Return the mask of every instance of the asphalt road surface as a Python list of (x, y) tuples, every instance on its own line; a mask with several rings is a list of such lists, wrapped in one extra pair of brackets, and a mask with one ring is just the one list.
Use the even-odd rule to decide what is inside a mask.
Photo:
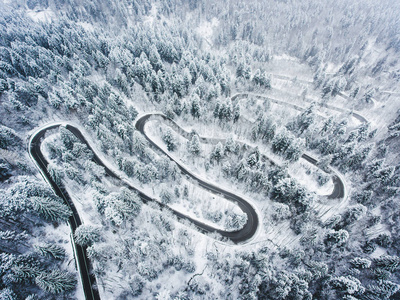
[[(240, 197), (236, 195), (204, 181), (198, 178), (193, 174), (187, 170), (177, 162), (178, 166), (182, 172), (196, 180), (200, 186), (215, 194), (219, 195), (236, 204), (246, 213), (248, 218), (247, 222), (242, 229), (235, 231), (227, 231), (218, 229), (187, 216), (180, 212), (174, 210), (143, 193), (123, 180), (114, 172), (106, 166), (96, 153), (79, 129), (71, 125), (65, 125), (65, 128), (75, 135), (81, 143), (85, 144), (93, 153), (93, 161), (104, 168), (106, 175), (121, 180), (122, 184), (131, 190), (135, 191), (145, 204), (151, 202), (158, 206), (160, 210), (169, 211), (178, 218), (176, 219), (187, 221), (195, 226), (201, 233), (216, 233), (225, 238), (237, 244), (249, 240), (255, 233), (259, 224), (258, 216), (254, 209), (250, 204)], [(46, 126), (36, 133), (31, 139), (29, 145), (29, 151), (45, 179), (50, 185), (54, 191), (70, 208), (72, 212), (69, 222), (72, 233), (82, 224), (77, 210), (65, 188), (61, 185), (57, 185), (50, 175), (47, 169), (48, 163), (41, 151), (41, 143), (47, 131), (59, 128), (61, 124)], [(73, 241), (76, 259), (86, 299), (100, 299), (99, 293), (96, 286), (96, 279), (94, 275), (92, 266), (86, 252), (86, 247), (82, 247), (78, 245)], [(147, 120), (141, 119), (135, 124), (139, 128), (143, 128), (144, 124)], [(158, 146), (150, 141), (153, 147), (161, 150)]]
[[(143, 116), (136, 121), (136, 129), (140, 131), (146, 138), (152, 147), (167, 156), (176, 163), (182, 173), (197, 181), (198, 185), (212, 193), (223, 197), (239, 206), (242, 211), (247, 214), (248, 220), (242, 229), (235, 231), (227, 231), (219, 229), (191, 218), (181, 213), (170, 208), (145, 194), (121, 179), (117, 174), (107, 167), (94, 150), (79, 129), (71, 125), (65, 125), (66, 128), (77, 137), (79, 141), (87, 146), (93, 153), (93, 161), (104, 168), (106, 174), (121, 181), (123, 185), (137, 193), (144, 203), (152, 202), (158, 206), (160, 210), (170, 211), (179, 220), (187, 221), (195, 226), (201, 233), (216, 233), (236, 244), (244, 242), (254, 236), (259, 224), (258, 216), (254, 208), (244, 199), (215, 185), (205, 181), (198, 177), (177, 161), (167, 152), (162, 149), (147, 136), (144, 129), (146, 123), (152, 116), (157, 116), (173, 124), (180, 133), (186, 137), (189, 133), (185, 131), (174, 122), (168, 119), (163, 114), (149, 114)], [(51, 177), (47, 169), (48, 163), (40, 149), (41, 143), (44, 136), (47, 131), (58, 128), (61, 124), (46, 126), (39, 131), (31, 138), (29, 146), (29, 151), (32, 157), (35, 161), (43, 176), (48, 182), (56, 194), (63, 199), (65, 203), (69, 206), (72, 212), (69, 223), (73, 234), (77, 227), (82, 224), (78, 212), (66, 190), (62, 185), (57, 185)], [(86, 299), (100, 299), (99, 293), (96, 286), (96, 282), (91, 263), (87, 256), (86, 247), (82, 247), (78, 245), (73, 241), (76, 259)], [(333, 175), (334, 191), (327, 198), (339, 198), (344, 197), (344, 184), (337, 175)], [(302, 158), (315, 165), (319, 162), (308, 155), (303, 154)], [(225, 141), (222, 139), (213, 139), (201, 138), (202, 142), (216, 143)]]
[[(142, 116), (138, 121), (137, 119), (136, 127), (147, 139), (151, 145), (166, 155), (177, 163), (179, 167), (182, 171), (190, 173), (190, 172), (172, 158), (168, 153), (163, 150), (149, 138), (146, 134), (144, 130), (145, 123), (149, 120), (150, 117), (160, 118), (164, 121), (169, 123), (173, 128), (174, 132), (175, 131), (187, 139), (190, 139), (191, 134), (183, 129), (176, 123), (162, 114), (155, 113)], [(331, 171), (334, 188), (331, 194), (327, 195), (327, 198), (330, 199), (343, 198), (345, 195), (345, 189), (344, 184), (340, 177)], [(223, 143), (227, 140), (224, 139), (199, 137), (200, 141), (204, 143), (215, 144), (219, 142)], [(318, 167), (318, 160), (304, 153), (301, 157), (303, 159)], [(262, 154), (262, 158), (266, 161), (267, 159), (272, 165), (276, 164), (266, 156)], [(239, 143), (242, 145), (246, 145), (248, 147), (252, 147), (248, 145), (243, 143)], [(191, 177), (196, 175), (190, 174)], [(206, 189), (208, 187), (202, 186)]]
[[(180, 169), (182, 173), (191, 177), (198, 182), (199, 186), (204, 188), (215, 194), (221, 195), (226, 199), (236, 204), (247, 214), (248, 220), (246, 224), (242, 229), (235, 231), (226, 231), (218, 229), (191, 218), (179, 212), (174, 210), (154, 199), (150, 197), (124, 181), (123, 184), (128, 188), (136, 192), (144, 203), (153, 202), (158, 205), (161, 209), (168, 210), (181, 220), (186, 220), (193, 224), (203, 233), (217, 233), (235, 243), (245, 242), (253, 236), (258, 227), (258, 216), (254, 209), (250, 204), (240, 197), (232, 193), (226, 191), (216, 186), (202, 180), (175, 161)], [(94, 150), (79, 130), (79, 129), (68, 124), (66, 128), (70, 131), (94, 153), (93, 161), (104, 168), (106, 174), (114, 178), (121, 180), (119, 176), (107, 167), (97, 155)], [(142, 118), (136, 121), (136, 126), (149, 141), (152, 146), (161, 151), (171, 159), (174, 160), (171, 157), (148, 138), (143, 129), (148, 118)]]
[[(332, 177), (334, 188), (331, 194), (327, 196), (329, 200), (330, 199), (343, 198), (345, 195), (345, 189), (343, 181), (340, 178), (340, 177), (334, 174), (333, 173)], [(306, 154), (304, 154), (300, 157), (302, 158), (314, 165), (318, 167), (318, 161), (314, 158)]]
[[(46, 127), (42, 129), (31, 138), (28, 150), (35, 161), (43, 176), (48, 182), (56, 194), (56, 195), (63, 199), (66, 205), (68, 205), (72, 212), (72, 214), (69, 219), (69, 224), (73, 235), (78, 226), (82, 224), (78, 213), (69, 195), (62, 185), (57, 185), (50, 175), (47, 169), (48, 163), (40, 149), (42, 139), (47, 131), (58, 128), (61, 125), (51, 125), (53, 126)], [(92, 299), (100, 299), (99, 293), (96, 287), (96, 279), (94, 275), (91, 263), (87, 256), (86, 249), (88, 247), (83, 247), (78, 245), (73, 241), (75, 255), (76, 257), (76, 262), (79, 270), (85, 297), (87, 300)]]
[[(246, 213), (248, 218), (247, 222), (242, 229), (235, 231), (225, 231), (213, 228), (213, 227), (186, 217), (188, 219), (203, 231), (210, 233), (215, 232), (226, 238), (227, 238), (235, 243), (245, 242), (253, 236), (257, 230), (259, 221), (258, 216), (254, 208), (244, 199), (217, 186), (203, 180), (199, 178), (179, 162), (174, 160), (169, 153), (165, 151), (161, 148), (148, 137), (144, 131), (144, 127), (146, 123), (153, 114), (149, 114), (143, 116), (136, 121), (136, 129), (142, 133), (146, 137), (151, 147), (161, 152), (175, 162), (182, 173), (192, 178), (203, 188), (217, 195), (221, 195), (226, 199), (238, 205), (242, 211)], [(158, 113), (157, 116), (166, 117)]]
[[(269, 97), (261, 95), (248, 93), (239, 93), (231, 97), (232, 101), (239, 100), (237, 99), (243, 98), (247, 98), (251, 96), (259, 99), (263, 99), (271, 101), (273, 103), (281, 105), (295, 109), (299, 111), (303, 111), (306, 110), (302, 107), (295, 104), (289, 103), (285, 101), (279, 100)], [(350, 110), (323, 103), (316, 103), (318, 106), (332, 110), (345, 113), (351, 113), (354, 118), (355, 118), (362, 123), (368, 123), (368, 120), (364, 117), (358, 113)], [(344, 95), (341, 96), (345, 97)]]

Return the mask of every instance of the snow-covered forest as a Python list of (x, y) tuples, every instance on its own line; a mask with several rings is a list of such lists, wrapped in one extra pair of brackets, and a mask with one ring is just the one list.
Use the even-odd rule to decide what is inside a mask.
[(400, 2), (391, 0), (348, 0), (326, 1), (304, 0), (0, 0), (0, 299), (348, 299), (400, 299)]

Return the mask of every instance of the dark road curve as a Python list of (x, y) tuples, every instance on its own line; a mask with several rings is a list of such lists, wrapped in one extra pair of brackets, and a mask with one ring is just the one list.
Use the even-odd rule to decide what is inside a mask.
[[(332, 192), (327, 198), (329, 199), (344, 198), (345, 194), (345, 189), (344, 184), (340, 177), (335, 174), (332, 175), (332, 179), (334, 186), (334, 188)], [(305, 160), (314, 165), (318, 167), (319, 167), (318, 162), (316, 159), (306, 154), (302, 154), (301, 158), (305, 159)]]
[[(28, 150), (40, 170), (42, 175), (48, 182), (56, 195), (63, 199), (66, 205), (71, 209), (72, 213), (68, 221), (73, 235), (78, 226), (82, 224), (78, 213), (75, 206), (72, 201), (71, 198), (62, 185), (57, 185), (47, 170), (48, 163), (40, 149), (41, 141), (47, 131), (58, 128), (61, 125), (51, 125), (51, 126), (44, 128), (39, 131), (31, 138), (28, 146)], [(73, 239), (74, 250), (77, 265), (80, 273), (80, 277), (82, 282), (85, 299), (89, 300), (90, 299), (96, 300), (100, 298), (98, 290), (94, 286), (96, 285), (96, 281), (90, 261), (87, 256), (87, 247), (83, 247), (76, 244)]]
[[(144, 130), (145, 125), (149, 118), (155, 116), (160, 116), (166, 119), (165, 115), (159, 114), (147, 114), (138, 119), (135, 125), (137, 130), (142, 133), (149, 142), (150, 146), (161, 152), (175, 162), (182, 173), (192, 178), (203, 188), (215, 194), (220, 195), (239, 206), (242, 211), (247, 214), (247, 222), (242, 229), (235, 231), (228, 231), (220, 230), (195, 220), (188, 217), (183, 217), (197, 226), (202, 232), (209, 233), (215, 232), (235, 243), (240, 243), (249, 240), (255, 233), (258, 227), (259, 221), (258, 216), (254, 208), (244, 199), (217, 186), (207, 182), (199, 178), (187, 169), (182, 164), (177, 161), (167, 152), (162, 149), (147, 136)], [(172, 211), (176, 214), (179, 212)]]
[[(144, 131), (144, 126), (151, 116), (152, 117), (161, 118), (162, 120), (167, 122), (174, 127), (172, 129), (187, 139), (189, 139), (191, 134), (182, 128), (175, 122), (164, 115), (160, 113), (154, 113), (152, 114), (146, 115), (137, 120), (136, 127), (147, 139), (151, 144), (168, 156), (173, 160), (168, 154), (160, 148), (153, 142), (149, 139)], [(328, 173), (332, 174), (332, 179), (334, 187), (332, 193), (325, 196), (330, 199), (344, 198), (345, 194), (345, 188), (343, 182), (338, 175), (334, 174), (334, 173), (331, 169)], [(200, 141), (204, 143), (212, 144), (216, 144), (219, 142), (223, 143), (227, 140), (220, 138), (211, 138), (199, 137)], [(318, 160), (306, 154), (302, 154), (301, 158), (316, 166), (320, 168), (318, 164)], [(276, 164), (266, 156), (262, 154), (262, 158), (269, 161), (272, 165)], [(242, 145), (246, 145), (248, 147), (252, 147), (248, 145), (240, 142), (238, 142)]]
[[(246, 213), (248, 218), (247, 222), (242, 229), (235, 231), (226, 231), (218, 229), (191, 218), (179, 212), (174, 210), (143, 193), (123, 180), (114, 172), (106, 166), (96, 153), (87, 140), (78, 128), (71, 125), (65, 125), (65, 128), (75, 135), (81, 143), (85, 144), (93, 154), (93, 161), (104, 168), (106, 174), (111, 177), (120, 180), (125, 187), (137, 193), (144, 203), (154, 203), (160, 210), (169, 211), (180, 220), (187, 221), (195, 226), (200, 232), (205, 234), (216, 233), (236, 244), (244, 242), (253, 237), (258, 227), (259, 221), (258, 216), (255, 210), (250, 204), (240, 197), (211, 184), (205, 182), (195, 176), (177, 163), (183, 173), (188, 175), (197, 181), (199, 185), (213, 193), (224, 196), (228, 200), (236, 204)], [(77, 227), (82, 224), (77, 210), (65, 188), (61, 184), (57, 185), (50, 175), (47, 169), (48, 163), (41, 151), (41, 144), (46, 132), (59, 128), (63, 124), (56, 124), (43, 127), (31, 137), (28, 147), (28, 150), (40, 170), (42, 175), (48, 182), (54, 191), (70, 208), (72, 212), (69, 222), (72, 233), (74, 233)], [(86, 247), (82, 247), (78, 245), (73, 241), (77, 263), (86, 299), (100, 299), (98, 290), (94, 287), (96, 284), (96, 280), (93, 274), (92, 266), (86, 252)], [(144, 124), (142, 118), (136, 122), (136, 128), (143, 128)], [(156, 145), (150, 142), (155, 147), (159, 149)]]
[[(258, 216), (253, 207), (247, 202), (245, 200), (234, 194), (226, 191), (218, 187), (203, 181), (191, 173), (170, 157), (167, 153), (163, 152), (171, 159), (176, 162), (181, 171), (185, 174), (190, 176), (198, 182), (200, 186), (214, 193), (223, 195), (228, 200), (236, 204), (247, 214), (248, 220), (244, 227), (237, 231), (226, 231), (218, 229), (191, 218), (150, 197), (126, 182), (122, 181), (125, 186), (129, 189), (136, 192), (144, 203), (153, 202), (161, 209), (169, 211), (173, 214), (180, 220), (186, 220), (196, 226), (198, 230), (204, 233), (217, 233), (235, 243), (240, 243), (249, 240), (255, 233), (258, 227)], [(68, 124), (66, 128), (71, 132), (94, 153), (93, 161), (104, 168), (106, 174), (121, 181), (119, 176), (107, 167), (99, 157), (79, 130), (79, 129)], [(136, 121), (136, 128), (142, 128), (148, 119), (142, 118)], [(149, 140), (151, 145), (162, 151), (158, 146)], [(144, 137), (148, 138), (144, 133)]]
[[(241, 210), (247, 214), (248, 219), (243, 228), (237, 231), (226, 231), (218, 229), (191, 218), (165, 205), (150, 197), (121, 179), (118, 175), (106, 166), (96, 153), (87, 140), (78, 128), (71, 125), (65, 125), (65, 128), (75, 135), (81, 143), (85, 144), (93, 154), (93, 161), (104, 168), (105, 173), (109, 176), (119, 180), (129, 189), (137, 193), (144, 203), (153, 203), (161, 210), (165, 210), (170, 212), (180, 220), (185, 220), (192, 224), (201, 232), (206, 234), (211, 233), (216, 233), (236, 244), (244, 242), (253, 237), (258, 227), (259, 221), (258, 216), (254, 208), (244, 199), (217, 186), (202, 180), (188, 170), (162, 149), (147, 136), (144, 130), (144, 126), (151, 116), (161, 116), (163, 119), (171, 122), (181, 130), (183, 134), (188, 134), (174, 122), (161, 114), (149, 114), (143, 116), (137, 120), (135, 125), (137, 130), (141, 132), (146, 138), (151, 146), (161, 152), (175, 162), (183, 174), (187, 175), (197, 181), (200, 186), (212, 193), (224, 196), (226, 199), (238, 205)], [(28, 149), (32, 157), (35, 161), (43, 176), (51, 186), (54, 191), (70, 208), (72, 212), (69, 222), (72, 233), (74, 233), (77, 227), (82, 224), (77, 210), (65, 188), (61, 185), (57, 185), (51, 177), (47, 169), (48, 163), (40, 149), (41, 143), (47, 131), (55, 129), (61, 126), (61, 123), (44, 127), (33, 135), (29, 143)], [(87, 256), (86, 247), (82, 247), (78, 245), (73, 241), (77, 263), (79, 270), (85, 296), (86, 299), (100, 299), (98, 290), (95, 288), (96, 282), (91, 263)], [(343, 183), (338, 176), (333, 175), (334, 187), (334, 191), (327, 198), (339, 198), (344, 197), (344, 187)], [(319, 164), (317, 160), (305, 154), (301, 157), (315, 165)], [(224, 141), (224, 139), (214, 139), (200, 138), (204, 142), (208, 142), (215, 143)]]
[[(289, 107), (295, 109), (299, 111), (304, 111), (304, 108), (294, 104), (288, 103), (284, 101), (271, 98), (266, 96), (253, 94), (249, 93), (238, 93), (231, 97), (231, 100), (234, 101), (238, 100), (241, 98), (247, 98), (250, 96), (254, 96), (255, 98), (268, 100), (275, 104), (284, 105), (285, 107)], [(334, 186), (334, 189), (330, 195), (328, 195), (328, 199), (345, 198), (345, 187), (343, 182), (341, 178), (330, 168), (330, 173), (333, 173), (332, 178)], [(316, 103), (321, 107), (327, 108), (333, 110), (341, 112), (351, 112), (345, 109), (322, 103)], [(318, 167), (318, 160), (304, 153), (301, 157), (310, 163)], [(351, 111), (352, 116), (358, 120), (362, 123), (368, 123), (367, 119), (358, 113)]]

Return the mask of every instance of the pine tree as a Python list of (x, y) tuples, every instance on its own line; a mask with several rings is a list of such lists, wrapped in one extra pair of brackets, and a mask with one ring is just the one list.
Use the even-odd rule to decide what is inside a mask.
[(185, 93), (187, 94), (189, 90), (190, 86), (192, 83), (192, 76), (189, 69), (188, 68), (184, 68), (183, 71), (183, 82), (185, 89)]
[(72, 214), (69, 208), (64, 204), (50, 198), (44, 197), (31, 197), (30, 199), (33, 210), (37, 212), (40, 216), (47, 220), (54, 221), (66, 221)]
[(288, 173), (287, 168), (279, 166), (275, 166), (277, 167), (271, 168), (268, 172), (268, 177), (275, 186), (279, 181), (280, 181), (288, 177)]
[(132, 143), (133, 151), (139, 155), (144, 155), (146, 147), (146, 141), (139, 131), (135, 131), (133, 134), (132, 139)]
[(193, 118), (200, 118), (201, 113), (200, 104), (200, 99), (197, 94), (194, 94), (191, 98), (191, 107), (190, 111)]
[(347, 241), (349, 237), (348, 231), (341, 229), (338, 231), (332, 230), (326, 234), (325, 239), (325, 244), (335, 245), (339, 247), (345, 244)]
[(262, 85), (260, 84), (261, 82), (261, 73), (260, 69), (257, 69), (254, 74), (252, 80), (255, 85)]
[(190, 153), (197, 156), (198, 155), (199, 155), (201, 151), (200, 142), (199, 138), (197, 134), (194, 134), (191, 139), (191, 140), (187, 142), (187, 145), (189, 153)]
[(368, 269), (371, 265), (371, 261), (369, 259), (358, 257), (356, 257), (350, 261), (350, 264), (355, 268), (364, 269)]
[(384, 255), (378, 258), (374, 258), (374, 268), (379, 268), (392, 272), (396, 271), (400, 269), (400, 259), (398, 256), (394, 256)]
[(12, 262), (12, 265), (6, 265), (2, 267), (10, 268), (9, 269), (11, 277), (10, 279), (15, 282), (23, 282), (32, 279), (36, 277), (40, 274), (40, 270), (41, 266), (37, 256), (33, 253), (26, 253), (28, 254), (23, 254), (16, 257), (14, 256), (3, 256), (2, 259), (6, 259), (6, 263)]
[(219, 163), (223, 155), (223, 147), (221, 142), (219, 142), (214, 148), (212, 152), (211, 153), (211, 161), (215, 160), (218, 164)]
[(47, 168), (49, 173), (51, 177), (57, 185), (60, 185), (62, 181), (63, 177), (64, 179), (64, 174), (63, 169), (59, 167), (55, 164), (51, 163), (50, 162)]
[(74, 239), (77, 244), (83, 246), (90, 246), (94, 243), (100, 241), (101, 237), (100, 229), (91, 225), (83, 225), (85, 224), (81, 225), (75, 230), (74, 235)]
[(285, 154), (286, 158), (287, 159), (291, 161), (295, 161), (299, 160), (302, 154), (305, 143), (301, 138), (300, 140), (294, 141), (293, 141), (287, 149)]
[(171, 105), (172, 108), (176, 115), (180, 116), (184, 108), (184, 106), (183, 102), (178, 96), (176, 93), (173, 93), (173, 95), (170, 101)]
[(375, 159), (368, 163), (366, 167), (367, 169), (369, 174), (373, 174), (383, 167), (385, 160), (385, 159), (380, 158), (382, 159)]
[[(228, 102), (224, 102), (220, 103), (218, 114), (218, 118), (221, 120), (230, 121), (233, 119), (233, 111), (232, 104), (229, 100)], [(215, 111), (214, 109), (214, 113), (215, 115)]]
[(245, 65), (243, 72), (243, 75), (242, 75), (245, 79), (250, 80), (251, 76), (251, 66), (249, 65)]
[(220, 101), (216, 101), (216, 103), (213, 113), (214, 118), (219, 118), (220, 113), (221, 105)]
[(236, 72), (236, 76), (239, 78), (244, 76), (244, 70), (245, 66), (243, 61), (241, 62), (237, 65)]
[(154, 44), (150, 46), (149, 56), (149, 60), (153, 68), (156, 72), (163, 69), (163, 66), (160, 54), (159, 54), (155, 45)]
[(257, 164), (258, 160), (257, 161), (257, 157), (255, 153), (253, 153), (249, 155), (247, 159), (247, 162), (248, 166), (252, 168), (253, 167)]
[(69, 130), (62, 126), (60, 126), (59, 133), (60, 131), (61, 140), (66, 148), (68, 150), (72, 150), (75, 143), (79, 141), (77, 139)]
[(352, 295), (363, 294), (365, 290), (361, 283), (358, 279), (348, 275), (349, 276), (341, 276), (332, 278), (330, 281), (331, 286), (336, 289), (339, 293), (344, 294), (348, 294)]
[(230, 161), (225, 161), (227, 162), (224, 162), (222, 166), (222, 170), (225, 176), (228, 177), (231, 175), (231, 171), (232, 167), (230, 163), (228, 162)]
[(225, 219), (225, 226), (226, 230), (231, 231), (238, 230), (242, 228), (247, 222), (247, 214), (244, 214), (246, 213), (240, 215), (232, 212), (229, 212)]
[(173, 195), (170, 193), (168, 189), (162, 189), (159, 196), (160, 196), (160, 199), (163, 204), (171, 204), (173, 199)]
[(284, 153), (292, 143), (293, 139), (285, 129), (277, 135), (275, 137), (272, 142), (272, 150), (276, 153)]
[(49, 244), (45, 244), (35, 245), (35, 249), (43, 256), (50, 256), (58, 260), (63, 260), (65, 257), (65, 249), (58, 245), (53, 243), (47, 243)]
[(111, 221), (111, 222), (117, 226), (119, 226), (123, 223), (124, 219), (122, 215), (117, 209), (112, 206), (107, 206), (104, 211), (104, 215), (106, 219)]
[(35, 281), (38, 286), (43, 290), (50, 293), (54, 294), (58, 294), (65, 291), (69, 291), (75, 289), (77, 281), (75, 275), (64, 271), (58, 270), (54, 270), (50, 272), (44, 272), (40, 273), (40, 275), (36, 277)]
[(297, 124), (300, 134), (304, 132), (306, 130), (313, 124), (315, 119), (314, 112), (314, 107), (312, 104), (310, 107), (303, 112), (301, 114), (297, 119)]
[(398, 292), (400, 288), (400, 285), (396, 283), (386, 280), (379, 280), (376, 285), (368, 285), (367, 291), (366, 293), (367, 295), (376, 296), (373, 298), (366, 298), (369, 299), (375, 299), (373, 300), (383, 299), (381, 300), (391, 299), (391, 295), (392, 296)]
[(169, 128), (167, 128), (164, 132), (162, 136), (163, 141), (166, 143), (168, 151), (173, 151), (175, 150), (177, 146), (177, 142), (173, 134), (171, 129)]
[(13, 147), (17, 145), (21, 142), (22, 142), (20, 138), (9, 128), (5, 126), (0, 125), (0, 148), (3, 149), (8, 149), (9, 147)]
[(380, 184), (381, 184), (385, 186), (389, 184), (395, 173), (395, 167), (393, 166), (387, 166), (389, 167), (384, 167), (372, 174), (374, 178), (376, 178)]
[(375, 243), (380, 246), (386, 248), (390, 247), (393, 242), (393, 241), (390, 235), (386, 234), (379, 234), (374, 240)]
[(225, 143), (224, 152), (225, 154), (230, 153), (237, 154), (239, 150), (239, 145), (235, 143), (232, 137), (228, 137), (230, 138), (227, 138)]
[(249, 171), (246, 165), (247, 165), (244, 159), (242, 159), (235, 168), (236, 179), (237, 178), (239, 180), (245, 180), (247, 175)]

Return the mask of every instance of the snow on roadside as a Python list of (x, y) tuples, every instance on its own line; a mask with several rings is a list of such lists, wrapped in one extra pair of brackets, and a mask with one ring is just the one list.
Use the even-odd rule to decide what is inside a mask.
[[(288, 225), (283, 228), (284, 225), (280, 224), (276, 226), (268, 226), (265, 231), (260, 229), (252, 241), (258, 241), (260, 242), (266, 239), (270, 239), (274, 240), (274, 243), (281, 245), (286, 245), (297, 244), (299, 237), (295, 235)], [(306, 176), (305, 182), (307, 187), (312, 191), (319, 190), (319, 194), (329, 194), (333, 189), (333, 184), (332, 180), (322, 187), (317, 186), (317, 182), (311, 175), (307, 175), (305, 170), (298, 172), (292, 172), (294, 170), (289, 170), (293, 173), (293, 177), (297, 179)], [(228, 187), (229, 190), (236, 194), (240, 195), (243, 191), (237, 189), (237, 187), (231, 187), (232, 183), (228, 181), (221, 176), (213, 173), (211, 175), (205, 172), (204, 168), (190, 167), (196, 175), (201, 174), (202, 177), (221, 186)], [(166, 151), (167, 151), (165, 144), (157, 134), (158, 129), (162, 126), (164, 128), (168, 126), (164, 124), (162, 125), (157, 121), (149, 121), (146, 125), (145, 130), (151, 139)], [(258, 212), (264, 211), (265, 207), (272, 205), (273, 201), (266, 199), (260, 195), (252, 195), (251, 199), (259, 199), (256, 201), (249, 201)], [(177, 161), (182, 160), (181, 151), (173, 151), (179, 153), (179, 157), (174, 157), (175, 153), (168, 152)], [(263, 213), (257, 213), (260, 217), (260, 228), (263, 228), (262, 219)], [(181, 144), (187, 139), (185, 139), (176, 134)], [(203, 152), (205, 147), (210, 145), (202, 144)], [(311, 164), (311, 168), (317, 170), (319, 169)], [(249, 199), (248, 191), (244, 198)], [(309, 183), (311, 181), (314, 183), (311, 187)], [(285, 231), (285, 235), (281, 233)]]
[(324, 184), (322, 186), (318, 184), (316, 177), (321, 170), (314, 165), (307, 161), (302, 159), (302, 160), (295, 162), (291, 165), (289, 165), (289, 173), (291, 177), (295, 178), (297, 182), (306, 187), (310, 192), (314, 192), (320, 196), (326, 196), (331, 194), (334, 189), (334, 185), (333, 182), (332, 177), (327, 174), (323, 173), (323, 175), (329, 176), (329, 180)]
[[(224, 223), (227, 211), (239, 215), (244, 214), (237, 205), (220, 196), (208, 192), (201, 188), (197, 187), (196, 183), (184, 178), (180, 186), (184, 186), (186, 184), (190, 186), (192, 198), (196, 199), (200, 206), (193, 206), (193, 200), (189, 201), (185, 201), (181, 198), (179, 202), (172, 203), (170, 207), (204, 223), (220, 229), (226, 230)], [(180, 135), (176, 134), (179, 149), (176, 150), (172, 153), (168, 151), (166, 145), (162, 140), (159, 132), (160, 126), (160, 122), (157, 120), (151, 120), (146, 123), (145, 130), (146, 134), (161, 148), (172, 156), (178, 161), (185, 165), (188, 170), (192, 169), (186, 164), (190, 158), (184, 154), (187, 140)], [(205, 210), (204, 213), (210, 213), (219, 211), (224, 212), (220, 221), (216, 223), (209, 220), (203, 216), (202, 210)], [(204, 181), (211, 181), (202, 170), (202, 168), (196, 168), (191, 170), (194, 173), (199, 177), (198, 174), (202, 174)], [(202, 148), (202, 153), (207, 153), (211, 150), (212, 146), (203, 144), (199, 144)], [(154, 195), (154, 191), (147, 190), (146, 192)], [(179, 158), (174, 156), (179, 152)], [(165, 125), (162, 127), (165, 128), (169, 126)], [(159, 198), (156, 194), (155, 198)], [(205, 156), (204, 159), (208, 159)], [(208, 148), (207, 150), (203, 149)]]

